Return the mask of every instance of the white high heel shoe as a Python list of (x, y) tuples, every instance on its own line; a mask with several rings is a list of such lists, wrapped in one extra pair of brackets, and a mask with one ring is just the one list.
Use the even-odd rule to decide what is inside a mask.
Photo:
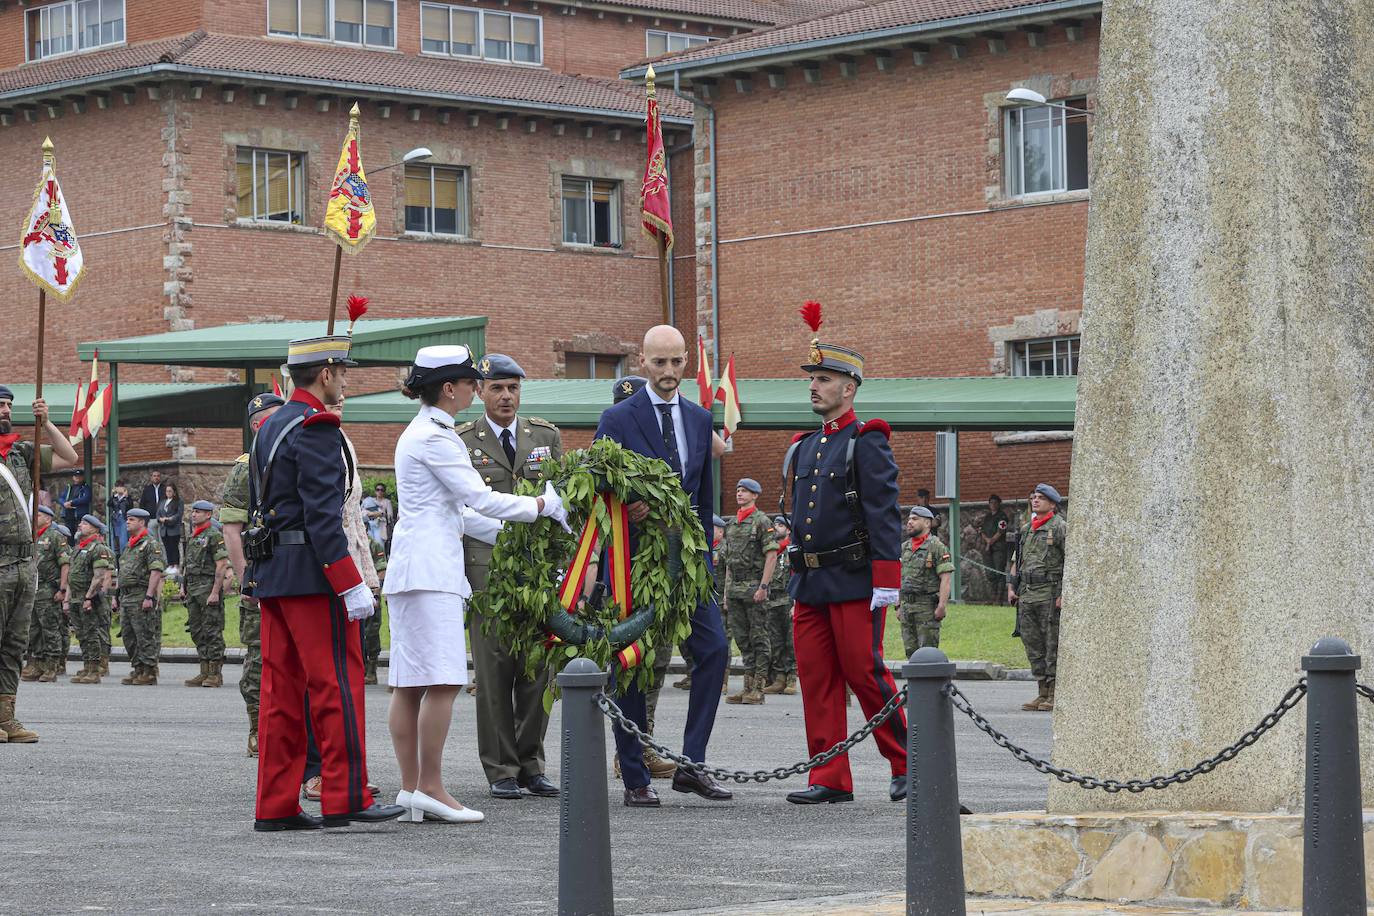
[(421, 791), (415, 790), (410, 797), (410, 812), (412, 822), (419, 822), (426, 816), (452, 823), (476, 823), (484, 820), (483, 812), (468, 808), (455, 809), (434, 799)]
[(411, 791), (401, 790), (396, 796), (395, 804), (404, 808), (405, 812), (401, 815), (400, 820), (404, 822), (419, 822), (423, 820), (423, 813), (413, 808), (412, 803), (413, 794)]

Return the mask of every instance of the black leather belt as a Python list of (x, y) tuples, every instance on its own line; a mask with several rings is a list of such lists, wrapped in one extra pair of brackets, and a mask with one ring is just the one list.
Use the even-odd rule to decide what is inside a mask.
[(794, 568), (800, 566), (813, 569), (862, 561), (867, 558), (867, 547), (858, 541), (839, 548), (817, 552), (806, 552), (796, 548), (789, 548), (789, 558)]
[(27, 559), (32, 557), (33, 544), (29, 543), (24, 544), (6, 543), (0, 543), (0, 558), (12, 558)]
[(296, 530), (278, 531), (275, 536), (275, 541), (278, 546), (301, 546), (309, 543), (306, 531)]
[(1047, 574), (1028, 572), (1021, 575), (1023, 586), (1028, 585), (1033, 586), (1047, 584), (1053, 584), (1057, 582), (1055, 578)]

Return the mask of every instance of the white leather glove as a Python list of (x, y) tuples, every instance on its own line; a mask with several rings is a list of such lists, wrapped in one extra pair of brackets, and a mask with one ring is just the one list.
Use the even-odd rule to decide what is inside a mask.
[(551, 482), (546, 482), (546, 488), (542, 495), (544, 502), (544, 507), (540, 515), (551, 518), (561, 526), (566, 532), (571, 533), (571, 529), (568, 523), (568, 514), (561, 497), (554, 489)]
[(356, 621), (368, 618), (375, 612), (375, 604), (371, 591), (364, 582), (341, 594), (346, 606), (349, 621)]
[(870, 610), (875, 611), (879, 609), (898, 604), (900, 599), (900, 591), (897, 589), (879, 588), (873, 588)]

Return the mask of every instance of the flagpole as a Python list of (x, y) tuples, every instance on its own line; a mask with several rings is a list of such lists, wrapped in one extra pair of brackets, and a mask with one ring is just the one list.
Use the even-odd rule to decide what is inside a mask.
[(662, 324), (670, 324), (670, 310), (668, 258), (667, 239), (660, 233), (658, 237)]
[[(41, 452), (45, 425), (35, 415), (34, 422), (34, 451), (32, 477), (33, 483), (33, 503), (32, 520), (35, 537), (38, 529), (37, 495), (41, 488)], [(35, 394), (35, 400), (43, 398), (44, 351), (46, 300), (46, 289), (40, 286), (39, 291), (37, 348), (37, 368)], [(45, 158), (51, 158), (51, 140), (45, 143)]]
[(334, 264), (329, 314), (326, 334), (331, 337), (334, 332), (340, 274), (343, 248), (336, 246)]

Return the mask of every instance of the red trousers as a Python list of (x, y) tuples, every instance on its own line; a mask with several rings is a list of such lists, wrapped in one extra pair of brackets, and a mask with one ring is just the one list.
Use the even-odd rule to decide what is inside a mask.
[(342, 600), (326, 594), (261, 599), (262, 666), (259, 719), (259, 758), (256, 818), (265, 819), (288, 817), (301, 811), (299, 800), (307, 750), (305, 699), (308, 688), (310, 716), (322, 759), (322, 814), (343, 814), (369, 807), (374, 802), (367, 788), (363, 670), (359, 624), (348, 620)]
[[(883, 662), (883, 640), (886, 610), (871, 613), (869, 597), (858, 600), (814, 606), (796, 602), (793, 613), (796, 660), (803, 702), (808, 755), (813, 756), (834, 746), (849, 735), (845, 701), (846, 684), (857, 698), (865, 719), (870, 718), (898, 692), (894, 680)], [(907, 730), (904, 710), (900, 709), (873, 734), (880, 752), (890, 763), (893, 776), (907, 773)], [(830, 762), (811, 771), (809, 784), (851, 793), (853, 785), (847, 754), (841, 754)]]

